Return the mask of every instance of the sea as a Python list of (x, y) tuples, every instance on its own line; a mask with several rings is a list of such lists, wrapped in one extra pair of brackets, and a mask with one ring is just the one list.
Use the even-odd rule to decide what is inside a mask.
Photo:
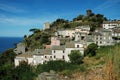
[(2, 53), (10, 48), (15, 48), (17, 43), (21, 42), (23, 39), (23, 37), (0, 37), (0, 53)]

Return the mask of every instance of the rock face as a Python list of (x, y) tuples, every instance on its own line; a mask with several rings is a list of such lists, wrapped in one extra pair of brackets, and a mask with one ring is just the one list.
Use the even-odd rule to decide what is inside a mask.
[(57, 75), (55, 71), (51, 70), (50, 70), (49, 74), (48, 72), (44, 72), (39, 75), (38, 76), (38, 80), (72, 80), (74, 79), (70, 79), (70, 78), (66, 76), (65, 77), (63, 76), (59, 76), (58, 73)]
[(48, 72), (41, 73), (39, 76), (38, 74), (38, 80), (58, 80), (58, 76), (55, 72), (51, 70), (48, 74)]

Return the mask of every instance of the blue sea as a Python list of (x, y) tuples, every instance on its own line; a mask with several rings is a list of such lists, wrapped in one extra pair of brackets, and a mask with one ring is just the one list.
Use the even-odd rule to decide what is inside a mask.
[(1, 53), (10, 48), (15, 48), (16, 46), (15, 45), (23, 40), (23, 38), (21, 37), (0, 37), (0, 53)]

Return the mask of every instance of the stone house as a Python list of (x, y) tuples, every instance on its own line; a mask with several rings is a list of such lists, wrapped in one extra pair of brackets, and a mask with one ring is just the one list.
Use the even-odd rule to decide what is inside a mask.
[(104, 29), (111, 29), (116, 27), (120, 27), (120, 21), (104, 21), (102, 25)]
[(101, 29), (97, 31), (92, 33), (93, 41), (99, 46), (105, 46), (110, 45), (114, 45), (114, 42), (112, 38), (112, 31), (108, 29)]
[(119, 43), (120, 41), (120, 27), (116, 28), (113, 28), (112, 31), (112, 36), (115, 42), (115, 43)]
[(56, 37), (51, 37), (51, 44), (49, 45), (44, 46), (47, 48), (45, 49), (49, 49), (53, 46), (60, 46), (60, 40)]
[(21, 61), (25, 61), (29, 64), (34, 65), (43, 64), (45, 62), (52, 60), (51, 55), (52, 57), (51, 53), (51, 49), (35, 49), (34, 51), (30, 53), (31, 52), (27, 52), (23, 54), (21, 54), (15, 57), (14, 62), (16, 67), (17, 66), (19, 65)]
[(53, 46), (52, 49), (52, 56), (53, 60), (65, 60), (65, 54), (66, 54), (65, 50), (65, 46)]
[(57, 30), (59, 31), (55, 32), (55, 36), (61, 37), (65, 37), (65, 30)]
[(23, 43), (18, 43), (16, 49), (15, 47), (14, 51), (16, 54), (20, 54), (25, 53), (25, 44)]
[(56, 36), (61, 37), (66, 37), (67, 38), (68, 37), (72, 39), (74, 36), (75, 30), (71, 30), (70, 29), (66, 30), (58, 30), (55, 34)]
[(51, 37), (51, 46), (60, 46), (60, 39), (59, 41), (57, 37)]
[(75, 28), (75, 30), (76, 32), (85, 33), (89, 34), (90, 28), (90, 26), (88, 25), (84, 26), (79, 26)]
[(17, 56), (16, 57), (14, 60), (15, 66), (17, 66), (21, 63), (20, 62), (24, 61), (28, 63), (29, 64), (33, 65), (33, 58), (32, 54), (28, 53), (23, 53), (25, 54), (21, 54)]
[(79, 32), (75, 32), (75, 41), (80, 41), (85, 40), (88, 34), (87, 33)]
[(68, 56), (71, 52), (73, 50), (79, 50), (83, 56), (84, 52), (84, 48), (82, 43), (76, 43), (78, 42), (74, 43), (76, 42), (66, 42), (66, 43), (65, 47), (66, 45), (65, 52), (66, 52), (65, 55), (65, 61), (69, 61), (69, 57)]

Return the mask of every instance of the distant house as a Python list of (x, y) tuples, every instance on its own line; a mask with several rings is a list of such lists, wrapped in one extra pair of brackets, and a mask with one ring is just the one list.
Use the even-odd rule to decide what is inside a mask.
[(112, 36), (114, 40), (116, 43), (120, 42), (120, 27), (116, 28), (113, 28), (112, 31)]
[(111, 29), (116, 27), (120, 27), (120, 21), (104, 21), (102, 25), (104, 29)]
[(25, 44), (23, 43), (18, 43), (16, 49), (15, 47), (14, 51), (16, 54), (20, 54), (25, 53)]
[(75, 30), (67, 29), (69, 30), (59, 30), (54, 34), (59, 37), (64, 37), (68, 38), (68, 37), (72, 39), (74, 36)]
[(55, 32), (55, 36), (61, 37), (65, 37), (65, 30), (57, 30), (59, 31)]
[(97, 31), (92, 33), (92, 36), (95, 43), (99, 45), (97, 46), (105, 46), (110, 45), (114, 45), (114, 42), (112, 38), (112, 31), (108, 29), (101, 29)]
[(74, 36), (75, 34), (75, 41), (80, 41), (85, 40), (88, 34), (86, 33), (79, 32), (75, 32)]
[(66, 44), (65, 53), (66, 51), (65, 56), (65, 61), (69, 61), (69, 57), (68, 56), (71, 52), (73, 50), (79, 50), (83, 56), (84, 52), (84, 45), (82, 43), (74, 42), (67, 42)]
[(53, 47), (51, 46), (60, 46), (60, 40), (56, 37), (51, 37), (51, 44), (49, 45), (44, 46), (47, 48), (45, 49), (49, 49)]
[(76, 33), (77, 32), (89, 34), (90, 28), (90, 26), (88, 25), (84, 25), (86, 26), (79, 26), (75, 28)]
[(65, 46), (53, 46), (52, 49), (52, 54), (53, 60), (65, 60), (65, 56), (66, 52), (65, 50)]
[(16, 57), (14, 60), (15, 66), (17, 66), (21, 63), (20, 62), (24, 61), (28, 63), (29, 64), (33, 64), (33, 59), (32, 54), (26, 53), (22, 54), (21, 54), (17, 56)]

